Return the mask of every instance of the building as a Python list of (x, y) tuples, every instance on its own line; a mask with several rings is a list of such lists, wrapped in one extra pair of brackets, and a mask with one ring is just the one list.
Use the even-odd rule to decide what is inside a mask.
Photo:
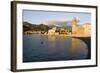
[(67, 30), (63, 28), (61, 28), (59, 32), (59, 34), (67, 34)]
[(48, 35), (57, 35), (60, 34), (56, 32), (56, 27), (52, 27), (54, 28), (48, 30)]
[(91, 35), (91, 24), (90, 23), (87, 23), (83, 24), (80, 26), (84, 28), (84, 33), (83, 34), (87, 35)]
[(76, 18), (73, 18), (71, 22), (72, 26), (72, 34), (77, 34), (77, 30), (78, 26), (77, 28), (77, 22), (78, 22)]
[(91, 24), (90, 23), (86, 23), (79, 25), (81, 26), (77, 25), (78, 20), (75, 18), (73, 18), (71, 22), (72, 26), (72, 33), (73, 35), (77, 35), (90, 36), (91, 34)]

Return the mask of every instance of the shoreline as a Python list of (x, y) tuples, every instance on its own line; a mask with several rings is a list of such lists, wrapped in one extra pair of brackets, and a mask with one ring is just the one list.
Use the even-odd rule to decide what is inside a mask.
[[(46, 34), (41, 34), (37, 33), (40, 35), (44, 35), (53, 36), (62, 36), (75, 37), (79, 38), (84, 37), (82, 38), (92, 37), (89, 35), (80, 35), (68, 34), (69, 35), (63, 34), (52, 34), (54, 35)], [(38, 34), (36, 33), (29, 33), (26, 35), (31, 34)], [(26, 34), (25, 32), (24, 34)]]
[(81, 40), (87, 44), (88, 48), (88, 52), (87, 59), (90, 59), (91, 57), (91, 37), (74, 37), (72, 38), (76, 38)]

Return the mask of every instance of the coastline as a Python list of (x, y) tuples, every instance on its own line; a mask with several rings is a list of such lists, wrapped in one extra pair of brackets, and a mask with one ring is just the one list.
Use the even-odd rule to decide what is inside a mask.
[(91, 57), (91, 37), (72, 37), (75, 38), (79, 39), (83, 41), (87, 44), (88, 48), (88, 52), (87, 59), (90, 59)]

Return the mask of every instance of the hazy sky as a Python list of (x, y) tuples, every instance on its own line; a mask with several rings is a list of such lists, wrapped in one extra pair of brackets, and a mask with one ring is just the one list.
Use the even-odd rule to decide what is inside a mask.
[(53, 21), (57, 20), (55, 21), (59, 20), (57, 21), (62, 20), (67, 20), (65, 21), (70, 20), (74, 17), (78, 18), (80, 21), (80, 23), (84, 23), (87, 22), (91, 23), (91, 14), (89, 13), (84, 13), (80, 12), (82, 13), (70, 12), (66, 12), (56, 11), (58, 12), (54, 11), (41, 11), (37, 10), (39, 11), (33, 10), (23, 10), (23, 21), (27, 21), (34, 24), (39, 24), (49, 21)]

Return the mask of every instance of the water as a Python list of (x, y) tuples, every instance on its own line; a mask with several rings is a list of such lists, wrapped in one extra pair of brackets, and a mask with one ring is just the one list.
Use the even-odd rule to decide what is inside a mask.
[(88, 54), (88, 48), (86, 43), (79, 39), (69, 37), (65, 36), (52, 36), (37, 34), (24, 34), (23, 37), (23, 62), (36, 62), (49, 61), (53, 61), (68, 60), (75, 60), (86, 59)]

